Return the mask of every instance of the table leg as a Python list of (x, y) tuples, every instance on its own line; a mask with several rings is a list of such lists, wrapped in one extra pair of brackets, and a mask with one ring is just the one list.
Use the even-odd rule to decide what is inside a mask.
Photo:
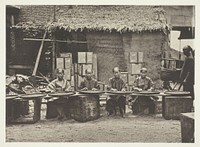
[(34, 110), (33, 121), (34, 123), (40, 120), (41, 116), (41, 100), (42, 99), (38, 98), (33, 100), (34, 102)]
[(165, 117), (165, 96), (162, 96), (162, 116)]

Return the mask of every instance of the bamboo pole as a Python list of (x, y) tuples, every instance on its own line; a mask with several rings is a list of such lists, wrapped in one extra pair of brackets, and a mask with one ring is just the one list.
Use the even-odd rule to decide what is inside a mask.
[(33, 76), (37, 75), (36, 74), (39, 63), (42, 51), (44, 43), (44, 40), (46, 36), (47, 30), (45, 30), (45, 31), (42, 42), (41, 43), (38, 53), (36, 61), (32, 75)]
[(47, 42), (53, 42), (54, 41), (62, 43), (76, 43), (85, 44), (88, 42), (86, 41), (79, 41), (73, 40), (69, 41), (63, 40), (57, 40), (45, 39), (41, 39), (29, 38), (25, 38), (22, 40), (27, 41), (42, 41), (43, 40)]

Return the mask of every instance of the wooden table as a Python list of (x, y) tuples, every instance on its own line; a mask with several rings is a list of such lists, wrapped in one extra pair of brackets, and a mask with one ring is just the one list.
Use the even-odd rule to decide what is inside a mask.
[[(56, 118), (58, 115), (57, 108), (55, 107), (63, 107), (60, 105), (64, 105), (64, 110), (63, 110), (66, 116), (70, 117), (69, 106), (70, 108), (69, 101), (69, 96), (74, 94), (74, 92), (57, 92), (53, 93), (50, 93), (44, 98), (48, 100), (47, 103), (46, 118), (47, 119)], [(52, 101), (48, 101), (53, 98), (54, 100)], [(57, 98), (56, 100), (54, 99)]]
[[(136, 99), (141, 98), (146, 98), (144, 97), (148, 98), (151, 97), (155, 97), (162, 96), (162, 98), (163, 98), (169, 94), (159, 93), (160, 92), (151, 93), (141, 93), (137, 92), (139, 93), (132, 93), (131, 96), (135, 96), (138, 98)], [(153, 99), (156, 101), (153, 101), (153, 102), (155, 106), (155, 108), (153, 109), (155, 109), (153, 113), (157, 113), (157, 107), (158, 99)], [(143, 113), (144, 110), (145, 112), (146, 106), (142, 107), (142, 105), (140, 109), (140, 106), (138, 106), (139, 111), (138, 114)], [(163, 108), (163, 103), (162, 105), (162, 110)], [(150, 112), (146, 112), (147, 114)]]
[(98, 119), (100, 116), (100, 112), (99, 95), (103, 93), (101, 92), (97, 93), (93, 92), (94, 93), (85, 92), (81, 93), (77, 92), (76, 94), (70, 96), (70, 109), (71, 117), (77, 121), (81, 122), (85, 122)]
[(180, 114), (181, 128), (181, 138), (183, 143), (194, 143), (194, 137), (195, 139), (194, 132), (194, 125), (195, 117), (194, 119), (194, 114), (193, 112), (191, 113), (182, 113)]

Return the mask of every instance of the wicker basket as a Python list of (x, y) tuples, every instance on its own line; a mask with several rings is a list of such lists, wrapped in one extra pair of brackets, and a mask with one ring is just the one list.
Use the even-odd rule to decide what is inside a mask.
[(100, 117), (100, 113), (99, 96), (97, 95), (78, 95), (80, 96), (71, 97), (70, 100), (70, 105), (71, 105), (70, 109), (71, 117), (77, 121), (84, 122), (97, 119)]
[(181, 70), (174, 70), (166, 69), (162, 69), (161, 72), (161, 80), (166, 81), (178, 81), (179, 79)]

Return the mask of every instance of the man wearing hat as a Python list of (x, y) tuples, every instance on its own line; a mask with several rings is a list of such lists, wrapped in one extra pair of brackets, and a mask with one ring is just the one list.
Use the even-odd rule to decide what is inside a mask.
[(80, 86), (80, 90), (84, 91), (91, 90), (95, 91), (100, 89), (100, 85), (99, 87), (98, 82), (97, 80), (93, 78), (93, 73), (91, 69), (86, 69), (85, 72), (86, 74), (84, 79), (81, 83)]
[[(143, 67), (142, 69), (141, 67), (139, 78), (138, 76), (134, 82), (133, 90), (138, 92), (141, 91), (151, 91), (155, 88), (152, 87), (154, 86), (153, 82), (151, 78), (147, 76), (147, 68)], [(154, 113), (155, 109), (155, 105), (154, 102), (155, 97), (141, 96), (136, 96), (135, 98), (134, 96), (134, 101), (132, 105), (132, 109), (134, 114), (140, 113), (141, 110), (143, 106), (145, 107), (149, 107), (149, 112), (147, 113)]]

